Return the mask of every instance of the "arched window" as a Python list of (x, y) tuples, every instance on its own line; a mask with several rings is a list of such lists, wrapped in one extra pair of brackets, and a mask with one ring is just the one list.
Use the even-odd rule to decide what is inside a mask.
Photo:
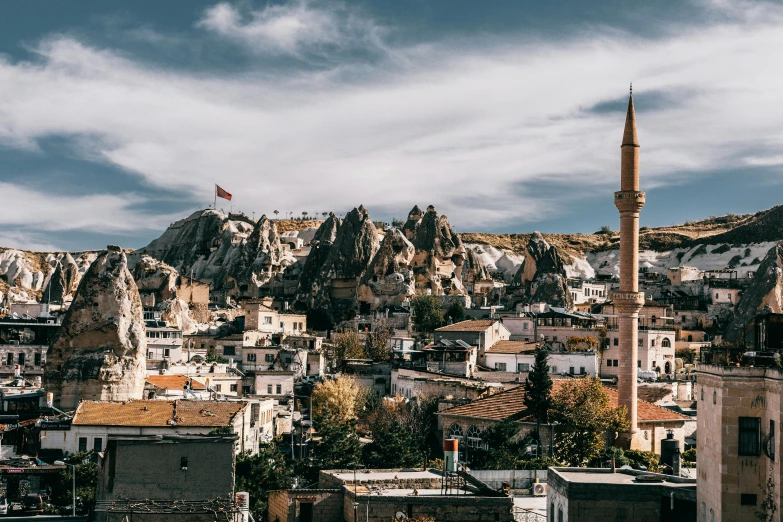
[(454, 423), (453, 423), (450, 428), (449, 433), (450, 438), (460, 439), (461, 440), (464, 436), (462, 428), (458, 424)]
[(553, 501), (550, 505), (550, 522), (555, 522), (555, 505)]
[(671, 343), (668, 337), (664, 337), (662, 340), (661, 345), (662, 347), (667, 348), (671, 347)]
[(482, 432), (474, 425), (470, 425), (466, 433), (467, 439), (466, 443), (468, 447), (478, 448), (485, 446), (482, 439)]
[(665, 373), (667, 374), (671, 373), (671, 367), (670, 362), (666, 362), (665, 365)]
[(688, 335), (688, 339), (687, 337), (688, 342), (693, 342), (693, 337), (692, 335)]

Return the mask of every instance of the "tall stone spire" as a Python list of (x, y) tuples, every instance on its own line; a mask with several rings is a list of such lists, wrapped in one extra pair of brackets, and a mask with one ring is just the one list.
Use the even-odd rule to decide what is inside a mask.
[(621, 190), (615, 193), (615, 204), (620, 213), (620, 290), (612, 295), (618, 314), (620, 344), (618, 386), (619, 403), (627, 409), (629, 424), (628, 431), (620, 435), (619, 446), (631, 449), (639, 449), (637, 417), (637, 368), (638, 346), (638, 314), (644, 303), (644, 294), (638, 291), (639, 214), (645, 202), (645, 193), (639, 191), (639, 149), (632, 93), (629, 99), (621, 150)]

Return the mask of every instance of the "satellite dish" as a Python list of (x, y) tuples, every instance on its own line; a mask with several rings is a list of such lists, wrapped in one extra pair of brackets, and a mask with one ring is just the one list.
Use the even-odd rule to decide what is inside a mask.
[(397, 512), (395, 515), (395, 519), (399, 521), (406, 520), (407, 518), (407, 516), (402, 512)]

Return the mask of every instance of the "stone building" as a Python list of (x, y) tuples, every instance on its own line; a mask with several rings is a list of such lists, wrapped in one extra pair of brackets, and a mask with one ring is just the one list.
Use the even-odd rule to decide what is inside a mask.
[(439, 470), (360, 470), (356, 472), (352, 470), (321, 470), (317, 489), (270, 491), (268, 520), (283, 522), (387, 522), (395, 519), (396, 513), (402, 513), (411, 520), (420, 517), (436, 517), (439, 522), (477, 522), (490, 520), (502, 522), (514, 522), (512, 498), (474, 480), (468, 486), (445, 495), (443, 488), (443, 476)]
[(41, 448), (47, 450), (61, 450), (66, 455), (88, 450), (103, 451), (109, 436), (144, 435), (208, 435), (213, 429), (228, 427), (238, 436), (235, 443), (235, 453), (240, 454), (248, 452), (254, 455), (258, 452), (264, 426), (270, 426), (271, 419), (261, 419), (261, 401), (230, 401), (168, 400), (141, 400), (125, 402), (84, 401), (80, 404), (70, 424), (65, 426), (59, 425), (52, 429), (42, 428), (40, 436)]
[(510, 339), (510, 333), (501, 321), (489, 320), (468, 320), (459, 322), (436, 329), (434, 338), (436, 343), (442, 339), (453, 342), (461, 341), (467, 344), (478, 348), (478, 356), (481, 357), (484, 351), (498, 341)]
[(234, 497), (235, 458), (234, 453), (235, 435), (206, 436), (186, 435), (155, 435), (129, 436), (109, 436), (106, 449), (100, 461), (96, 497), (95, 518), (96, 522), (124, 522), (130, 520), (142, 522), (214, 522), (217, 512), (225, 522), (242, 522), (242, 515)]
[(501, 385), (485, 381), (444, 375), (442, 373), (402, 368), (394, 368), (391, 372), (391, 395), (398, 395), (410, 399), (420, 397), (445, 397), (462, 398), (473, 400), (492, 394), (503, 389)]
[[(507, 419), (512, 419), (520, 422), (520, 436), (536, 429), (536, 424), (524, 404), (525, 391), (520, 386), (467, 404), (457, 406), (438, 413), (443, 439), (455, 438), (463, 441), (462, 447), (477, 447), (483, 444), (482, 435), (486, 428)], [(685, 439), (693, 433), (696, 421), (692, 418), (637, 399), (638, 418), (641, 450), (660, 453), (662, 441), (670, 431), (680, 443), (680, 447), (684, 447)], [(606, 387), (610, 407), (617, 407), (619, 403), (617, 389)], [(542, 439), (548, 441), (550, 426), (542, 426)], [(554, 380), (552, 393), (556, 393), (563, 380)]]
[[(753, 367), (718, 364), (697, 364), (697, 386), (698, 422), (697, 437), (698, 459), (698, 506), (700, 519), (739, 522), (758, 520), (756, 513), (765, 499), (770, 498), (777, 506), (781, 506), (782, 469), (780, 462), (780, 438), (782, 404), (781, 399), (783, 372), (776, 368)], [(769, 480), (774, 484), (774, 489), (765, 487)]]
[(696, 480), (624, 469), (615, 471), (605, 468), (563, 468), (549, 467), (547, 475), (547, 488), (548, 520), (552, 522), (594, 522), (617, 521), (650, 522), (693, 522), (696, 518)]

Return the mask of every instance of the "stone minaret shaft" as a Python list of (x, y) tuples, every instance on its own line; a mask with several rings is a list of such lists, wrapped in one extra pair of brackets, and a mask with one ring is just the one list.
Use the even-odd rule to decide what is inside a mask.
[(630, 425), (628, 432), (621, 435), (621, 444), (634, 449), (638, 447), (637, 431), (637, 367), (638, 345), (638, 315), (644, 303), (644, 294), (638, 291), (639, 214), (645, 202), (645, 193), (639, 191), (639, 147), (632, 95), (629, 99), (621, 150), (621, 190), (615, 193), (615, 204), (620, 213), (620, 290), (612, 296), (618, 316), (620, 343), (618, 389), (620, 406), (626, 406)]

